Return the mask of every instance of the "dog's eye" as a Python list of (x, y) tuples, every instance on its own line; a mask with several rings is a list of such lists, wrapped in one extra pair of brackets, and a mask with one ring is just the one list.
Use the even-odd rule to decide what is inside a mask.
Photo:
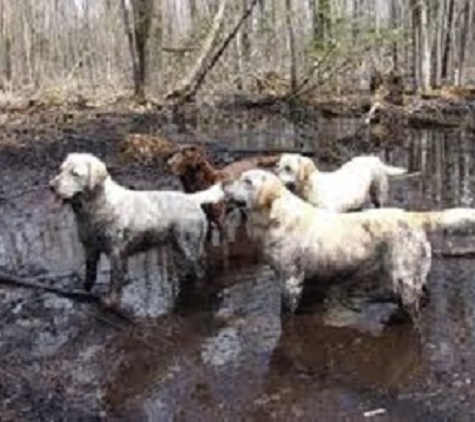
[(247, 187), (252, 187), (252, 180), (250, 179), (245, 179), (244, 182)]
[(291, 172), (292, 169), (291, 168), (289, 165), (286, 165), (284, 168), (285, 171), (290, 172)]
[(75, 169), (71, 169), (70, 173), (75, 177), (80, 177), (80, 173)]

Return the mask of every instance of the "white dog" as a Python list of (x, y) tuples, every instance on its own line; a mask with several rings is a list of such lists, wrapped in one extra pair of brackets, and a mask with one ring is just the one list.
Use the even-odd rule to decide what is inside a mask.
[(255, 237), (262, 242), (264, 256), (275, 272), (283, 288), (284, 305), (294, 311), (299, 303), (304, 279), (333, 280), (340, 277), (344, 280), (379, 280), (379, 284), (397, 295), (405, 308), (413, 318), (417, 315), (420, 300), (431, 264), (431, 248), (420, 222), (413, 222), (404, 211), (397, 209), (381, 209), (355, 213), (338, 213), (317, 208), (297, 197), (287, 189), (277, 176), (262, 170), (250, 170), (243, 173), (238, 180), (223, 184), (226, 199), (245, 206), (249, 212)]
[(107, 254), (111, 263), (111, 275), (109, 293), (105, 303), (109, 305), (116, 305), (119, 298), (119, 289), (123, 285), (127, 266), (127, 257), (169, 241), (182, 259), (181, 266), (188, 271), (187, 275), (199, 276), (201, 272), (200, 259), (207, 229), (207, 221), (201, 207), (202, 203), (212, 203), (221, 201), (223, 197), (222, 189), (216, 185), (207, 190), (193, 194), (187, 194), (177, 191), (133, 191), (121, 186), (112, 180), (104, 163), (95, 156), (85, 153), (72, 153), (67, 156), (60, 168), (60, 172), (50, 183), (50, 187), (57, 196), (65, 202), (70, 204), (75, 214), (80, 240), (85, 250), (86, 260), (86, 274), (84, 286), (86, 290), (91, 290), (96, 280), (97, 266), (101, 253)]
[(298, 154), (283, 154), (276, 168), (276, 172), (284, 184), (293, 192), (305, 200), (318, 207), (339, 212), (361, 210), (369, 201), (377, 208), (384, 206), (387, 201), (388, 195), (388, 176), (402, 175), (406, 173), (406, 169), (385, 164), (377, 156), (362, 156), (354, 158), (333, 172), (320, 172), (311, 159)]

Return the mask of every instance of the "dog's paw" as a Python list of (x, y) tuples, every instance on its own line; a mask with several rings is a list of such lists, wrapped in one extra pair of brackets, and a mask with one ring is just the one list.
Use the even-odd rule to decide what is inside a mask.
[(299, 301), (300, 295), (298, 295), (287, 293), (282, 296), (281, 307), (281, 311), (284, 313), (296, 313), (299, 306)]

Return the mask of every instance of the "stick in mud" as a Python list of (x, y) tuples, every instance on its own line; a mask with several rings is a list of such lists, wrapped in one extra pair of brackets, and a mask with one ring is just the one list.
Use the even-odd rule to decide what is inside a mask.
[[(34, 279), (29, 279), (17, 276), (0, 270), (0, 285), (3, 284), (19, 287), (33, 289), (55, 294), (59, 296), (73, 300), (80, 303), (86, 303), (98, 305), (102, 313), (105, 310), (107, 314), (119, 317), (122, 322), (132, 323), (133, 319), (128, 313), (119, 309), (104, 307), (100, 297), (91, 293), (81, 290), (76, 289), (72, 290), (67, 290), (46, 284)], [(109, 325), (113, 325), (111, 322)]]
[(60, 296), (76, 300), (85, 303), (100, 303), (100, 298), (97, 296), (81, 290), (67, 290), (49, 285), (33, 279), (28, 279), (11, 274), (4, 271), (0, 271), (0, 284), (4, 284), (27, 288), (41, 290), (47, 292), (56, 294)]

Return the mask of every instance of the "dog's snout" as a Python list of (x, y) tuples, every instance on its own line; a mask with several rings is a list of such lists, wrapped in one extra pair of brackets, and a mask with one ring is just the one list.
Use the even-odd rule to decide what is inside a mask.
[(285, 184), (287, 188), (291, 191), (295, 191), (296, 187), (296, 186), (295, 182), (288, 182)]

